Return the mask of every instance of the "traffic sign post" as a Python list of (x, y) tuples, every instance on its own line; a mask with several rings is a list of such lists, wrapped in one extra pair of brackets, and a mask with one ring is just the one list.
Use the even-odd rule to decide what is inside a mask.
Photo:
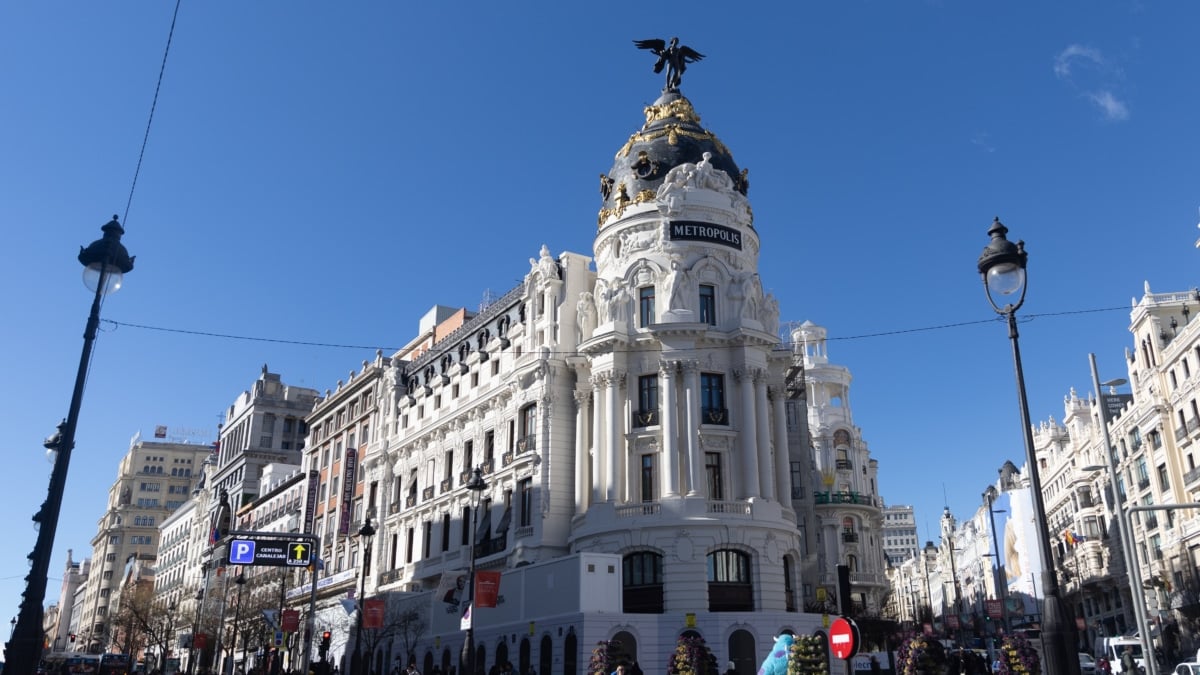
[(857, 653), (860, 640), (859, 629), (853, 620), (845, 617), (840, 617), (832, 622), (829, 631), (829, 642), (831, 654), (837, 658), (845, 660), (849, 660)]
[(228, 544), (228, 562), (232, 565), (243, 565), (304, 567), (310, 565), (312, 544), (305, 541), (276, 540), (257, 538), (234, 538)]

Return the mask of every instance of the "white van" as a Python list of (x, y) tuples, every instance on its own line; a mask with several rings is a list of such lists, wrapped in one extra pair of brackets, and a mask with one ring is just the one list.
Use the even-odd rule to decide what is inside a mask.
[(1138, 638), (1129, 636), (1097, 638), (1095, 647), (1097, 659), (1101, 656), (1108, 660), (1111, 671), (1115, 674), (1124, 672), (1121, 662), (1121, 656), (1126, 648), (1131, 649), (1139, 671), (1145, 672), (1145, 660), (1141, 642)]

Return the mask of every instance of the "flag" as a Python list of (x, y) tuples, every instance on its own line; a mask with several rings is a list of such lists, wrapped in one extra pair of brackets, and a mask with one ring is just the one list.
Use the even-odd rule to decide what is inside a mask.
[(1074, 547), (1084, 540), (1083, 536), (1068, 529), (1064, 531), (1063, 538), (1068, 547)]
[(366, 629), (376, 629), (384, 627), (385, 611), (386, 605), (384, 599), (380, 598), (363, 599), (363, 618), (362, 627)]
[(220, 539), (220, 534), (215, 522), (210, 529), (209, 542), (209, 546), (215, 546), (219, 543)]

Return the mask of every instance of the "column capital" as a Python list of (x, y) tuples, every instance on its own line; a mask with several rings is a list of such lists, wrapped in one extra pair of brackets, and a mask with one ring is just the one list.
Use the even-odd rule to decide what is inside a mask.
[(669, 378), (675, 375), (680, 369), (681, 362), (677, 360), (665, 359), (659, 361), (659, 371), (665, 378)]

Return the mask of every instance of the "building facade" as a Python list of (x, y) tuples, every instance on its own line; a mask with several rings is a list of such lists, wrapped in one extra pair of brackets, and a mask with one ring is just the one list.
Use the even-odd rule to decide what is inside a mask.
[(131, 560), (152, 569), (157, 560), (161, 522), (188, 500), (200, 472), (200, 466), (212, 448), (202, 445), (145, 441), (138, 435), (132, 439), (130, 447), (118, 466), (117, 477), (110, 488), (107, 509), (99, 520), (96, 534), (92, 540), (92, 563), (87, 577), (86, 592), (77, 640), (84, 639), (90, 652), (106, 651), (115, 637), (110, 620), (119, 607), (115, 597), (119, 594), (128, 564)]

